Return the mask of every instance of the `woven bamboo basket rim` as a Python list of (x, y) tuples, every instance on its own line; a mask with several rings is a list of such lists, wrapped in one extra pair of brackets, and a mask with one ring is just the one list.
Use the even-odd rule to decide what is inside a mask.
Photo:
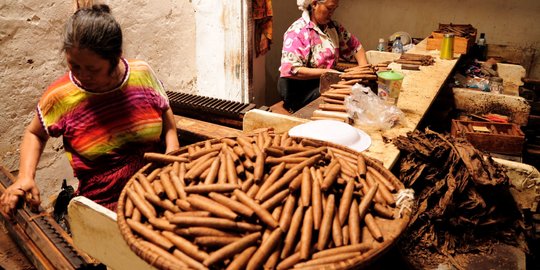
[[(123, 237), (132, 251), (149, 264), (159, 269), (186, 269), (142, 245), (143, 240), (134, 235), (126, 221), (124, 210), (126, 198), (126, 190), (135, 180), (135, 174), (129, 180), (120, 195), (117, 208), (117, 222), (121, 233)], [(392, 223), (396, 228), (398, 233), (387, 238), (381, 243), (379, 243), (373, 248), (357, 257), (344, 261), (331, 264), (326, 264), (322, 269), (362, 269), (367, 267), (372, 264), (375, 260), (381, 256), (393, 246), (400, 235), (403, 233), (409, 222), (411, 212), (405, 211), (402, 217), (394, 219)], [(311, 141), (320, 146), (324, 146), (340, 150), (353, 155), (362, 155), (366, 161), (366, 165), (370, 166), (379, 172), (394, 184), (399, 190), (405, 188), (396, 176), (395, 176), (379, 162), (361, 153), (355, 151), (347, 147), (324, 141), (290, 136), (298, 141), (303, 140)], [(170, 154), (176, 155), (186, 152), (188, 147), (203, 146), (208, 142), (212, 144), (222, 141), (220, 139), (211, 139), (182, 147)], [(143, 173), (155, 164), (148, 163), (138, 172)], [(227, 137), (231, 139), (237, 137)]]

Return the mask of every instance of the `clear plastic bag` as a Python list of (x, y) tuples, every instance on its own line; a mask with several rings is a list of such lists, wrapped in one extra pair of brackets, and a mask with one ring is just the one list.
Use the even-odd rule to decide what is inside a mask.
[(345, 105), (348, 113), (354, 120), (356, 124), (373, 128), (384, 130), (392, 128), (395, 124), (403, 119), (404, 114), (400, 109), (395, 106), (387, 104), (368, 87), (365, 87), (359, 84), (355, 84), (352, 88), (352, 94), (345, 99)]

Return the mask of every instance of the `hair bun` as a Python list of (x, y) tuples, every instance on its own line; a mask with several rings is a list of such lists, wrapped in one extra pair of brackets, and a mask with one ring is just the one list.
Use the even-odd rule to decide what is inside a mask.
[(96, 4), (92, 6), (92, 10), (95, 11), (103, 12), (106, 13), (110, 13), (110, 11), (111, 11), (109, 6), (105, 4)]

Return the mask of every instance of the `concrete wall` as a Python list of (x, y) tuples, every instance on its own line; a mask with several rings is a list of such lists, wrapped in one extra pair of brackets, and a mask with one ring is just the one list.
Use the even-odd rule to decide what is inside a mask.
[[(380, 37), (387, 40), (390, 35), (398, 31), (404, 31), (409, 33), (414, 37), (428, 37), (433, 30), (437, 29), (439, 23), (471, 24), (481, 32), (486, 33), (487, 43), (523, 46), (537, 48), (535, 64), (531, 69), (530, 77), (540, 78), (540, 28), (536, 27), (540, 9), (540, 1), (536, 0), (511, 1), (501, 0), (463, 0), (457, 1), (435, 0), (431, 1), (413, 0), (406, 1), (388, 0), (340, 0), (340, 6), (333, 17), (344, 24), (346, 28), (357, 36), (368, 50), (374, 50)], [(271, 104), (279, 99), (276, 88), (276, 83), (280, 61), (283, 34), (292, 22), (300, 17), (301, 13), (296, 6), (296, 1), (274, 1), (274, 41), (271, 50), (267, 56), (266, 67), (266, 103)]]
[[(64, 60), (64, 56), (60, 51), (63, 24), (73, 11), (72, 1), (48, 0), (9, 0), (0, 2), (0, 72), (2, 76), (0, 82), (0, 145), (0, 163), (17, 174), (19, 155), (19, 144), (25, 127), (34, 115), (35, 106), (44, 89), (53, 81), (67, 70)], [(114, 15), (123, 27), (124, 35), (124, 57), (144, 59), (153, 67), (167, 89), (185, 92), (195, 92), (196, 76), (195, 51), (195, 10), (190, 0), (118, 0), (108, 1)], [(66, 178), (74, 185), (72, 172), (63, 151), (61, 140), (53, 139), (48, 143), (39, 165), (37, 176), (39, 186), (42, 191), (44, 206), (48, 206), (51, 197), (58, 192), (62, 179)]]

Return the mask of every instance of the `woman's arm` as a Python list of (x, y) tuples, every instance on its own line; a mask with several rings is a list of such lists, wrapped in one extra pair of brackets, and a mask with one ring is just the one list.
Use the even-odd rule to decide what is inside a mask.
[(359, 49), (355, 55), (355, 58), (360, 66), (368, 64), (365, 50), (363, 47)]
[(300, 67), (299, 67), (295, 69), (297, 71), (295, 75), (288, 77), (288, 78), (300, 80), (316, 79), (320, 78), (322, 74), (329, 72), (339, 72), (333, 69), (318, 68)]
[(179, 149), (180, 145), (179, 144), (177, 132), (173, 114), (171, 107), (168, 110), (164, 112), (162, 117), (163, 121), (163, 131), (166, 145), (166, 149), (165, 153), (168, 153), (173, 151)]
[(4, 213), (9, 214), (14, 210), (19, 199), (22, 196), (29, 191), (32, 197), (30, 203), (34, 206), (39, 206), (40, 202), (39, 190), (36, 184), (35, 177), (37, 165), (44, 148), (49, 137), (44, 130), (37, 116), (35, 116), (24, 132), (23, 139), (20, 148), (20, 158), (19, 171), (17, 181), (7, 188), (0, 198), (1, 209)]

